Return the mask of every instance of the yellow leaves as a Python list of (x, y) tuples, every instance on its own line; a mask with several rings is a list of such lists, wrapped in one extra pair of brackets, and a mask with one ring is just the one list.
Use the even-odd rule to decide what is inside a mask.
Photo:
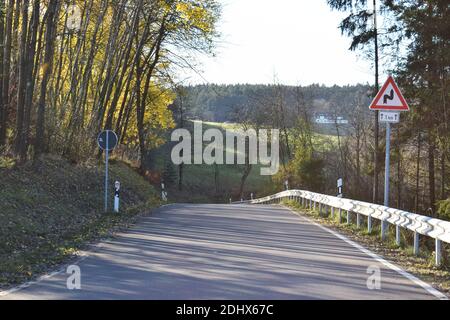
[(42, 64), (40, 72), (41, 74), (42, 75), (46, 73), (50, 66), (48, 63), (43, 63), (45, 64)]
[(197, 28), (201, 30), (206, 33), (211, 33), (214, 29), (214, 20), (213, 13), (205, 7), (200, 3), (196, 1), (179, 1), (176, 5), (176, 10), (182, 19), (181, 23), (185, 25), (185, 26)]
[[(146, 103), (144, 118), (144, 126), (146, 134), (147, 147), (151, 148), (155, 148), (165, 143), (164, 132), (175, 127), (172, 111), (167, 107), (172, 103), (175, 98), (175, 94), (171, 91), (156, 83), (152, 83), (150, 87)], [(130, 145), (138, 145), (138, 133), (136, 119), (134, 116), (129, 125), (126, 143)]]

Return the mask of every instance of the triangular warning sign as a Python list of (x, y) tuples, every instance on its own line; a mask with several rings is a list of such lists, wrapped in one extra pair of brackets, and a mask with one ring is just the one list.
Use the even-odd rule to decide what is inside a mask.
[(400, 111), (410, 111), (409, 107), (405, 99), (399, 89), (392, 76), (389, 77), (371, 104), (369, 109), (373, 110)]

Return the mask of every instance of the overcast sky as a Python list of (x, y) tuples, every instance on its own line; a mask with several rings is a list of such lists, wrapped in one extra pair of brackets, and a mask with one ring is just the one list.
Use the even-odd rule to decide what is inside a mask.
[(325, 0), (219, 0), (223, 5), (223, 15), (218, 27), (222, 35), (215, 58), (199, 57), (202, 73), (201, 77), (194, 73), (180, 74), (180, 79), (188, 78), (187, 83), (195, 84), (208, 82), (223, 84), (246, 83), (273, 83), (275, 74), (279, 83), (294, 85), (307, 85), (314, 83), (329, 85), (341, 85), (374, 82), (370, 63), (357, 54), (348, 50), (350, 39), (341, 35), (338, 26), (345, 14), (329, 10)]

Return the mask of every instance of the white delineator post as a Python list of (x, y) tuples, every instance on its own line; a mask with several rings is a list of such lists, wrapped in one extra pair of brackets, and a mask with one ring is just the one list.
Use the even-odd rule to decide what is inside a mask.
[(115, 189), (114, 206), (114, 212), (118, 213), (119, 211), (120, 190), (120, 183), (121, 182), (117, 181), (115, 183)]
[(168, 200), (167, 196), (167, 192), (165, 191), (165, 187), (164, 183), (161, 183), (161, 189), (162, 189), (161, 193), (162, 201), (167, 202)]

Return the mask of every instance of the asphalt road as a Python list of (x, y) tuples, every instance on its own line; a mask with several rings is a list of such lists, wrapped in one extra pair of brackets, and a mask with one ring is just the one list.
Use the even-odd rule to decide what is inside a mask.
[[(308, 220), (278, 206), (223, 205), (185, 205), (179, 204), (160, 208), (152, 215), (144, 218), (133, 228), (109, 241), (104, 242), (77, 263), (81, 271), (81, 290), (68, 290), (66, 284), (69, 274), (61, 272), (14, 292), (0, 295), (0, 299), (208, 299), (422, 299), (436, 298), (416, 282), (397, 272), (336, 235), (331, 233)], [(368, 268), (380, 269), (381, 289), (370, 290), (367, 286)]]

